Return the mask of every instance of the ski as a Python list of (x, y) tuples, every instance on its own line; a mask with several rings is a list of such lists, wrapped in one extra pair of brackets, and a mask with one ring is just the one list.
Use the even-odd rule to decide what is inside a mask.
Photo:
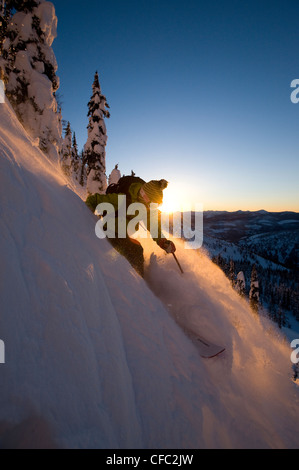
[(220, 355), (225, 352), (226, 348), (218, 345), (207, 340), (196, 333), (190, 330), (185, 330), (185, 332), (190, 339), (191, 339), (193, 343), (196, 347), (199, 352), (201, 357), (207, 359), (211, 359), (216, 357)]
[[(211, 359), (216, 357), (220, 355), (225, 352), (226, 348), (211, 342), (184, 325), (182, 322), (176, 322), (193, 343), (196, 347), (199, 352), (200, 356), (205, 359)], [(167, 307), (168, 311), (172, 314), (172, 304), (168, 304)]]

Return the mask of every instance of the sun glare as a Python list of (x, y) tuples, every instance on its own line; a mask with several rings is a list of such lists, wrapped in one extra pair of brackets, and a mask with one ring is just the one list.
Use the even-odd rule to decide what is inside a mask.
[(174, 185), (169, 185), (167, 189), (163, 191), (163, 203), (160, 209), (162, 212), (171, 213), (184, 210), (186, 205), (186, 203), (184, 200), (184, 195), (183, 191), (179, 191)]

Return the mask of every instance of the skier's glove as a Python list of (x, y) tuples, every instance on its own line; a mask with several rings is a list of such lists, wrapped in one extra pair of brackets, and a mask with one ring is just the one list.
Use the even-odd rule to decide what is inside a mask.
[(176, 249), (175, 245), (172, 241), (164, 239), (160, 239), (158, 242), (158, 245), (169, 254), (170, 253), (175, 253)]

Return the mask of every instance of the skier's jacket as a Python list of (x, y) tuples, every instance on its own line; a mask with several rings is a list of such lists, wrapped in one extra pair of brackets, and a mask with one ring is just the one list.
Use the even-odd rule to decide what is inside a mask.
[[(124, 222), (127, 228), (128, 223), (138, 215), (138, 211), (133, 215), (127, 215), (128, 206), (133, 203), (140, 203), (139, 192), (144, 183), (137, 177), (134, 182), (130, 184), (126, 192), (118, 193), (111, 192), (111, 187), (113, 186), (107, 188), (108, 194), (101, 194), (97, 193), (89, 196), (86, 201), (87, 205), (93, 213), (94, 213), (98, 205), (102, 203), (110, 203), (114, 207), (115, 213), (115, 237), (118, 238), (119, 228), (119, 220), (124, 213), (126, 216)], [(150, 231), (153, 239), (159, 245), (162, 239), (166, 240), (161, 229), (161, 213), (159, 210), (151, 219), (149, 210), (147, 210), (147, 218), (143, 221), (148, 231)], [(126, 207), (119, 207), (119, 197), (120, 193), (126, 195)], [(135, 230), (138, 231), (139, 225), (137, 222)], [(127, 229), (126, 231), (126, 237), (128, 237)]]

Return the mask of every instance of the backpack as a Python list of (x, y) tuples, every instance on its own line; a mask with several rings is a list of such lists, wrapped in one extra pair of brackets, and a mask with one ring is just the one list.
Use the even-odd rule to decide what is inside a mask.
[(124, 176), (119, 179), (118, 183), (113, 183), (109, 185), (106, 191), (106, 194), (123, 194), (127, 196), (127, 204), (131, 204), (131, 198), (129, 193), (129, 189), (132, 183), (138, 183), (145, 184), (145, 181), (138, 177), (134, 176)]

